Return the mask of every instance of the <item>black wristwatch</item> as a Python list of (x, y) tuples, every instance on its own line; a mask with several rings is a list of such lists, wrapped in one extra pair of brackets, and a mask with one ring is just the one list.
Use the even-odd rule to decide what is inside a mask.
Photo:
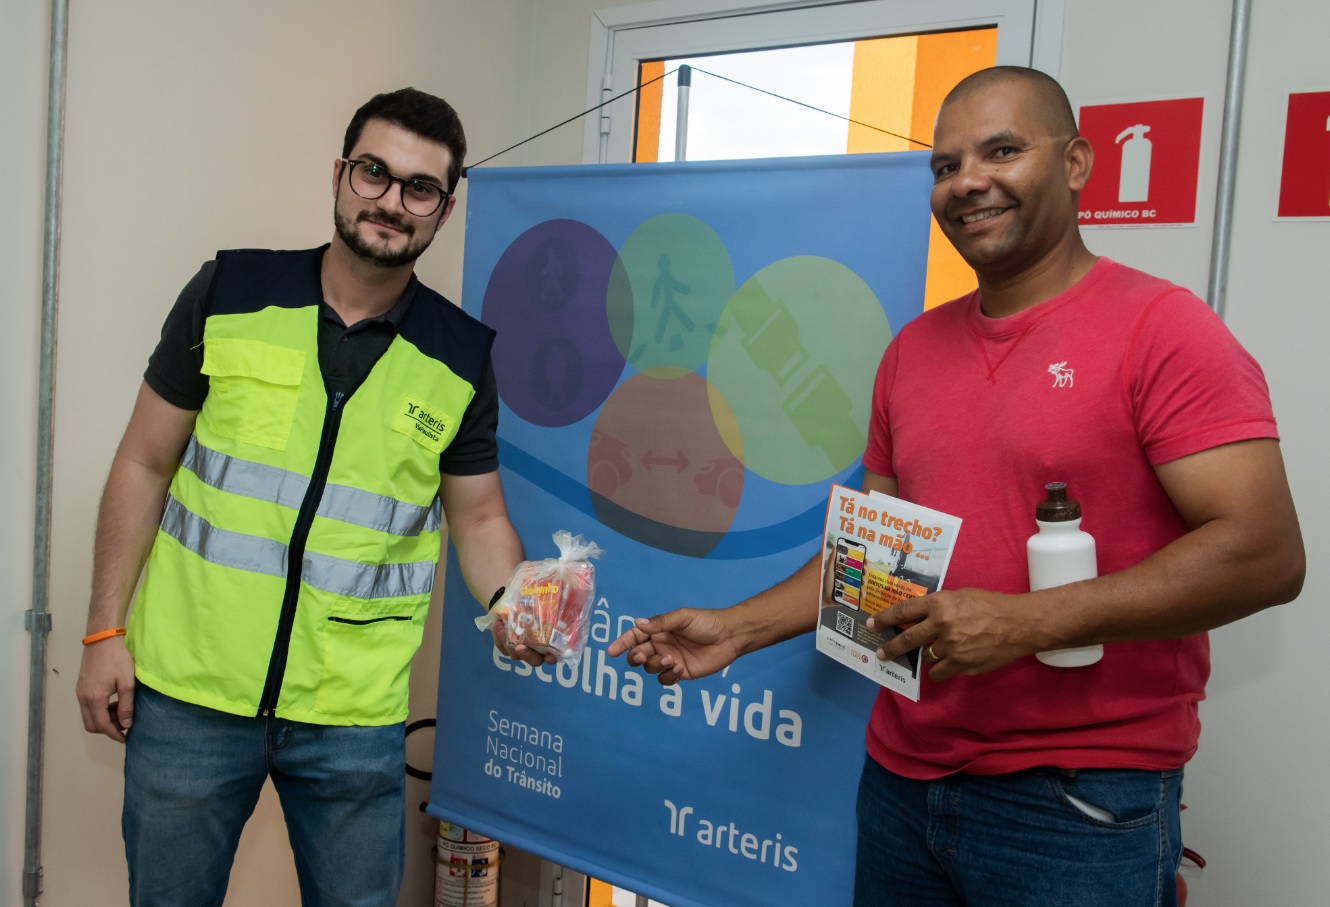
[(500, 586), (495, 592), (491, 598), (486, 608), (487, 613), (495, 607), (502, 598), (506, 591), (506, 586)]

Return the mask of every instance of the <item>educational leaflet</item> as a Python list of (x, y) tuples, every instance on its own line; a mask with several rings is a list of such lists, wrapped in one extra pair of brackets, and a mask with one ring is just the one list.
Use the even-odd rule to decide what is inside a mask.
[[(833, 484), (827, 509), (816, 649), (911, 700), (919, 701), (920, 651), (916, 649), (888, 662), (878, 660), (875, 653), (886, 637), (866, 627), (866, 618), (904, 599), (932, 593), (941, 587), (961, 523), (959, 518), (876, 492), (864, 493)], [(894, 635), (901, 630), (891, 627), (887, 632)]]

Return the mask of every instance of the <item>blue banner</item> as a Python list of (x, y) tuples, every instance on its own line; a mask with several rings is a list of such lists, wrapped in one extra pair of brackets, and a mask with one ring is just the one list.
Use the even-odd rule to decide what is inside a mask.
[(602, 546), (590, 644), (579, 666), (535, 669), (500, 657), (472, 622), (478, 611), (449, 552), (430, 813), (671, 905), (849, 904), (853, 878), (854, 796), (864, 756), (863, 732), (876, 685), (817, 653), (810, 635), (746, 656), (720, 675), (668, 688), (603, 651), (634, 619), (685, 605), (721, 608), (786, 578), (818, 550), (830, 483), (858, 483), (874, 373), (893, 331), (922, 309), (931, 181), (926, 152), (731, 162), (476, 170), (469, 175), (463, 306), (499, 331), (493, 356), (502, 405), (499, 432), (501, 471), (511, 516), (531, 559), (558, 556), (551, 535), (562, 528)]

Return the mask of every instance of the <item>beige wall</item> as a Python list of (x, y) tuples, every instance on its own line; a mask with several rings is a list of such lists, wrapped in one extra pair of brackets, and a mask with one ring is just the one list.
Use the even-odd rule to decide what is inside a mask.
[[(1192, 903), (1201, 907), (1244, 907), (1255, 904), (1307, 905), (1325, 903), (1323, 856), (1329, 841), (1330, 783), (1323, 772), (1330, 739), (1318, 714), (1322, 643), (1330, 634), (1330, 616), (1321, 605), (1330, 593), (1321, 553), (1330, 543), (1330, 485), (1323, 464), (1329, 437), (1324, 399), (1325, 355), (1319, 345), (1330, 329), (1323, 261), (1330, 244), (1330, 223), (1274, 223), (1287, 93), (1330, 88), (1321, 36), (1330, 31), (1330, 5), (1309, 0), (1267, 0), (1253, 5), (1226, 316), (1230, 328), (1265, 367), (1310, 560), (1308, 579), (1300, 600), (1212, 633), (1213, 672), (1201, 714), (1203, 729), (1199, 752), (1187, 769), (1184, 840), (1211, 863), (1192, 885)], [(1206, 295), (1230, 19), (1228, 4), (1201, 0), (1099, 2), (1068, 0), (1063, 78), (1074, 103), (1138, 98), (1206, 96), (1206, 109), (1197, 228), (1084, 231), (1092, 249), (1167, 277)]]
[[(1229, 326), (1265, 368), (1283, 438), (1284, 453), (1312, 565), (1300, 600), (1212, 633), (1213, 673), (1201, 715), (1204, 729), (1199, 752), (1188, 768), (1183, 826), (1185, 842), (1209, 860), (1210, 867), (1192, 881), (1192, 903), (1204, 907), (1245, 907), (1252, 904), (1311, 904), (1324, 902), (1324, 872), (1318, 862), (1330, 837), (1324, 818), (1330, 807), (1330, 784), (1321, 772), (1330, 737), (1315, 717), (1320, 643), (1330, 632), (1330, 617), (1319, 605), (1330, 592), (1318, 555), (1330, 542), (1330, 518), (1322, 506), (1330, 497), (1322, 453), (1330, 439), (1322, 394), (1324, 353), (1312, 346), (1330, 330), (1319, 260), (1330, 246), (1330, 223), (1275, 223), (1273, 219), (1282, 148), (1283, 121), (1288, 91), (1330, 89), (1318, 36), (1330, 29), (1330, 7), (1307, 0), (1274, 0), (1253, 4), (1226, 315)], [(1206, 104), (1197, 227), (1153, 230), (1086, 230), (1091, 248), (1206, 294), (1230, 24), (1229, 5), (1202, 0), (1098, 2), (1068, 0), (1061, 76), (1074, 104), (1143, 98), (1205, 96)]]
[[(372, 94), (410, 84), (451, 99), (464, 119), (472, 147), (481, 152), (507, 140), (527, 119), (529, 0), (488, 0), (482, 3), (399, 0), (369, 5), (343, 0), (276, 3), (253, 0), (206, 4), (140, 0), (119, 4), (71, 4), (63, 259), (59, 352), (52, 609), (57, 615), (52, 645), (45, 827), (46, 906), (110, 904), (122, 901), (126, 875), (119, 838), (121, 748), (81, 730), (73, 694), (87, 594), (95, 504), (160, 324), (181, 286), (216, 249), (240, 246), (302, 248), (325, 242), (330, 235), (331, 168), (351, 112)], [(295, 904), (294, 874), (282, 824), (269, 790), (243, 839), (228, 904), (258, 907)], [(404, 903), (427, 903), (433, 880), (428, 823), (414, 808), (428, 796), (424, 783), (410, 781), (410, 849)], [(462, 216), (450, 223), (420, 264), (421, 277), (452, 298), (460, 292)], [(413, 717), (432, 716), (437, 643), (428, 644), (413, 695)]]
[(0, 424), (6, 427), (0, 450), (0, 576), (0, 687), (7, 691), (0, 706), (0, 721), (7, 730), (0, 742), (0, 898), (0, 904), (18, 901), (22, 882), (28, 707), (30, 637), (24, 628), (24, 613), (31, 607), (35, 462), (36, 395), (41, 301), (42, 237), (48, 26), (46, 3), (23, 3), (5, 9), (0, 27), (0, 122), (5, 124), (6, 139), (0, 143), (0, 173), (9, 175), (4, 204), (0, 204), (0, 308), (6, 328), (0, 334)]
[[(71, 23), (57, 439), (45, 828), (46, 907), (118, 903), (125, 884), (118, 829), (120, 749), (82, 732), (72, 694), (87, 594), (94, 504), (162, 318), (182, 283), (215, 248), (240, 245), (302, 247), (328, 237), (329, 169), (350, 111), (374, 91), (409, 83), (452, 99), (467, 123), (474, 161), (584, 108), (591, 15), (602, 0), (392, 0), (377, 7), (388, 24), (377, 29), (354, 20), (366, 7), (344, 0), (197, 4), (139, 0), (120, 4), (73, 4)], [(1291, 90), (1330, 89), (1320, 38), (1330, 32), (1330, 6), (1311, 0), (1269, 0), (1255, 5), (1227, 321), (1267, 369), (1313, 566), (1302, 600), (1213, 634), (1215, 666), (1200, 752), (1187, 775), (1185, 836), (1212, 864), (1193, 886), (1193, 907), (1320, 903), (1330, 786), (1322, 771), (1330, 739), (1317, 720), (1320, 641), (1330, 636), (1330, 615), (1314, 606), (1330, 594), (1316, 555), (1330, 545), (1329, 482), (1319, 461), (1328, 441), (1322, 394), (1324, 353), (1312, 346), (1330, 327), (1319, 260), (1330, 246), (1330, 224), (1272, 224), (1285, 95)], [(26, 691), (32, 494), (47, 19), (46, 4), (8, 4), (0, 37), (0, 115), (19, 126), (0, 147), (0, 172), (26, 176), (0, 209), (0, 303), (7, 314), (0, 368), (11, 392), (0, 396), (4, 424), (18, 427), (0, 450), (0, 473), (8, 514), (0, 547), (6, 596), (0, 615), (0, 652), (7, 689)], [(1207, 0), (1066, 1), (1063, 77), (1074, 103), (1201, 94), (1208, 100), (1197, 228), (1086, 233), (1092, 248), (1205, 292), (1228, 30), (1228, 5)], [(293, 904), (294, 876), (280, 819), (267, 798), (244, 838), (229, 904), (262, 907)], [(0, 903), (17, 902), (22, 850), (23, 733), (11, 731), (0, 746)], [(421, 263), (422, 277), (450, 296), (459, 291), (463, 218), (457, 216)], [(581, 162), (583, 130), (572, 124), (494, 162), (496, 166)], [(408, 882), (402, 903), (429, 903), (428, 826), (413, 809), (427, 791), (412, 780)], [(432, 714), (437, 646), (429, 645), (418, 663), (412, 717)], [(25, 727), (25, 698), (7, 696), (7, 726)]]
[[(1074, 105), (1160, 98), (1205, 97), (1196, 227), (1166, 229), (1086, 229), (1083, 234), (1095, 252), (1116, 258), (1190, 288), (1204, 297), (1210, 252), (1226, 69), (1229, 20), (1226, 5), (1209, 0), (1178, 0), (1165, 4), (1131, 0), (1119, 5), (1072, 0), (1068, 4), (1061, 79)], [(1131, 65), (1122, 65), (1125, 56), (1129, 48)], [(1113, 154), (1116, 149), (1099, 149), (1102, 154)]]
[[(596, 10), (608, 7), (626, 7), (655, 1), (651, 0), (555, 0), (534, 3), (534, 32), (541, 38), (532, 49), (532, 68), (538, 75), (532, 86), (532, 110), (531, 133), (546, 128), (587, 108), (588, 58), (593, 14)], [(583, 163), (584, 124), (578, 121), (529, 144), (527, 154), (531, 165)], [(614, 88), (614, 95), (627, 90), (631, 85)]]
[(1330, 781), (1324, 771), (1330, 736), (1319, 716), (1324, 669), (1323, 642), (1330, 637), (1330, 579), (1323, 554), (1330, 546), (1330, 482), (1325, 469), (1325, 451), (1330, 444), (1324, 386), (1327, 370), (1323, 341), (1330, 333), (1324, 260), (1330, 245), (1330, 223), (1274, 223), (1288, 92), (1330, 89), (1323, 36), (1330, 32), (1330, 4), (1282, 0), (1254, 4), (1234, 217), (1233, 262), (1228, 285), (1227, 323), (1266, 369), (1283, 440), (1284, 456), (1300, 513), (1309, 561), (1308, 579), (1298, 602), (1212, 634), (1214, 670), (1210, 685), (1211, 701), (1201, 709), (1205, 732), (1190, 776), (1188, 798), (1197, 814), (1187, 827), (1196, 831), (1192, 845), (1213, 862), (1214, 874), (1201, 883), (1205, 905), (1316, 904), (1326, 899), (1324, 856), (1330, 840)]

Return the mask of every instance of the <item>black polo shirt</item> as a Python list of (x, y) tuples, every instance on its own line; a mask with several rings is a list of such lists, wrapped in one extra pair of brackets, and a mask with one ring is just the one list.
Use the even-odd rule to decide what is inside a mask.
[[(208, 376), (202, 373), (204, 325), (208, 292), (216, 267), (216, 260), (206, 262), (188, 283), (165, 320), (158, 345), (150, 357), (144, 378), (149, 387), (166, 401), (184, 410), (200, 410), (209, 388)], [(418, 281), (413, 273), (404, 293), (388, 312), (347, 327), (333, 308), (321, 300), (318, 342), (319, 364), (326, 391), (349, 394), (359, 386), (398, 333), (398, 328), (415, 299)], [(498, 415), (498, 396), (491, 365), (462, 418), (455, 438), (440, 456), (440, 471), (449, 475), (479, 475), (498, 468), (496, 432)]]

